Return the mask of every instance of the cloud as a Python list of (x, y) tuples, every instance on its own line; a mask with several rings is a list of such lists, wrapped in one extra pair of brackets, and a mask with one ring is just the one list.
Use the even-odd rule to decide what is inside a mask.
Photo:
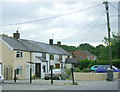
[[(16, 31), (18, 27), (20, 28), (21, 38), (35, 40), (43, 42), (48, 43), (48, 39), (52, 37), (52, 34), (54, 34), (54, 40), (55, 42), (59, 40), (64, 44), (74, 45), (78, 45), (83, 42), (88, 42), (92, 44), (96, 44), (101, 43), (102, 40), (104, 36), (107, 36), (107, 30), (106, 25), (101, 25), (100, 27), (100, 24), (105, 24), (106, 22), (106, 17), (105, 13), (103, 14), (102, 14), (105, 10), (105, 9), (104, 5), (101, 5), (101, 6), (91, 9), (79, 12), (65, 16), (60, 17), (43, 21), (35, 22), (27, 24), (11, 26), (2, 27), (4, 33), (8, 34), (12, 36), (11, 32), (12, 33)], [(3, 5), (2, 18), (3, 16), (3, 24), (16, 23), (23, 22), (40, 19), (47, 18), (60, 15), (69, 13), (84, 9), (98, 4), (101, 4), (101, 2), (96, 2), (92, 3), (88, 2), (84, 3), (85, 2), (65, 2), (61, 3), (53, 2), (34, 2), (30, 3), (26, 1), (26, 3), (20, 3), (15, 2), (15, 3), (4, 2)], [(111, 18), (111, 28), (115, 31), (113, 32), (117, 32), (117, 18)], [(110, 14), (112, 14), (117, 15), (117, 11), (113, 11), (115, 10), (112, 7)], [(113, 4), (116, 5), (116, 3)], [(97, 21), (100, 20), (99, 22)], [(94, 26), (95, 24), (95, 28)]]

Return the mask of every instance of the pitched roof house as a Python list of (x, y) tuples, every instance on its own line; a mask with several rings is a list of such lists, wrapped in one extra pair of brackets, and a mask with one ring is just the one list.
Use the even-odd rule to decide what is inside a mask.
[(97, 56), (93, 54), (86, 50), (77, 50), (73, 52), (73, 56), (77, 59), (83, 60), (82, 59), (95, 60), (97, 59)]
[[(44, 78), (44, 74), (48, 72), (49, 72), (50, 68), (50, 64), (51, 65), (56, 68), (64, 68), (65, 66), (65, 59), (69, 56), (71, 55), (63, 49), (57, 46), (55, 46), (52, 44), (48, 44), (35, 41), (23, 39), (20, 39), (20, 35), (17, 30), (17, 32), (13, 34), (13, 37), (7, 37), (1, 36), (0, 39), (1, 48), (0, 49), (1, 54), (0, 57), (0, 61), (2, 69), (3, 70), (2, 73), (4, 75), (5, 79), (13, 79), (14, 77), (14, 70), (18, 71), (17, 72), (17, 77), (19, 77), (21, 79), (29, 79), (30, 77), (30, 67), (32, 67), (32, 73), (33, 77), (34, 75), (39, 78)], [(34, 63), (31, 66), (30, 62)], [(48, 42), (51, 43), (53, 42)]]

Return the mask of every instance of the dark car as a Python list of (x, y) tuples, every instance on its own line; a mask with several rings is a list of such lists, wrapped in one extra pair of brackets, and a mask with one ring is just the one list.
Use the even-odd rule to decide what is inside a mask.
[[(110, 70), (110, 65), (102, 65), (94, 72), (99, 73), (106, 73), (109, 68)], [(114, 72), (120, 72), (120, 69), (116, 68), (118, 67), (112, 66)]]
[[(58, 80), (62, 79), (66, 79), (67, 77), (67, 76), (66, 72), (62, 69), (53, 69), (53, 75), (52, 76), (54, 80), (57, 79)], [(51, 79), (51, 70), (50, 72), (45, 74), (45, 80), (47, 80)]]

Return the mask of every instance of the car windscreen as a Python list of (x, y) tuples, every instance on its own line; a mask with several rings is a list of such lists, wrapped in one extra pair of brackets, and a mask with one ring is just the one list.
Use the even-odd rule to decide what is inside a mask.
[(98, 68), (100, 66), (95, 66), (92, 68)]

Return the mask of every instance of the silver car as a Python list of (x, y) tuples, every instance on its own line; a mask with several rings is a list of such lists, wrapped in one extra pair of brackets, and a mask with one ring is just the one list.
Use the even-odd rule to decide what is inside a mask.
[[(62, 69), (53, 69), (53, 75), (52, 76), (54, 80), (57, 79), (58, 80), (62, 79), (66, 79), (67, 77), (67, 76), (66, 72)], [(51, 79), (51, 70), (50, 72), (45, 74), (45, 80), (47, 80)]]
[(1, 74), (0, 76), (0, 84), (3, 83), (4, 83), (4, 78)]

